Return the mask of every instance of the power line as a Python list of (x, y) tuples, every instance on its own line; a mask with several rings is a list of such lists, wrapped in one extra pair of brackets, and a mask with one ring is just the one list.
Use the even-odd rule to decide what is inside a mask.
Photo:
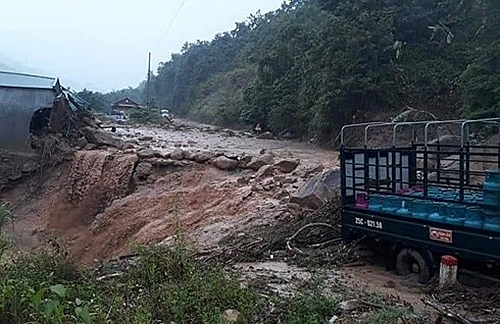
[(167, 34), (168, 34), (174, 23), (181, 11), (187, 0), (183, 0), (177, 11), (171, 21), (169, 25), (164, 33), (161, 38), (160, 41), (162, 41)]

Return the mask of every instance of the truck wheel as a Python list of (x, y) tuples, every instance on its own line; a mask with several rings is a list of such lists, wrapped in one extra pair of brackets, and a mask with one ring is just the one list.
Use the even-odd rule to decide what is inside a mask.
[(418, 282), (422, 284), (426, 283), (430, 280), (431, 276), (431, 268), (430, 263), (419, 251), (411, 249), (403, 248), (398, 254), (396, 258), (396, 270), (398, 274), (402, 276), (406, 276), (412, 273), (418, 274)]

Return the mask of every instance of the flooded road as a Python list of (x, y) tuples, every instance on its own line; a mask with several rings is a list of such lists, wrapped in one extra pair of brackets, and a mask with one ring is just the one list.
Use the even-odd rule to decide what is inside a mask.
[(174, 125), (166, 128), (138, 126), (134, 127), (117, 127), (116, 134), (119, 137), (136, 145), (148, 145), (153, 149), (166, 153), (176, 149), (196, 151), (219, 151), (227, 155), (233, 156), (250, 155), (257, 156), (265, 151), (271, 152), (279, 158), (287, 158), (300, 159), (302, 166), (307, 167), (321, 165), (326, 169), (339, 169), (338, 152), (318, 147), (312, 144), (288, 140), (260, 139), (247, 132), (224, 129), (208, 125), (199, 124), (182, 120), (177, 120)]

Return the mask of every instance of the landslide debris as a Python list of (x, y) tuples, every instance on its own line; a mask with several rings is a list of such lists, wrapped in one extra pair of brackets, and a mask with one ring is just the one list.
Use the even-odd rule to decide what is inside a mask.
[[(211, 254), (229, 263), (239, 262), (284, 261), (301, 266), (313, 267), (318, 266), (338, 266), (356, 262), (358, 258), (355, 245), (346, 245), (342, 243), (340, 228), (340, 205), (338, 198), (313, 211), (309, 210), (302, 211), (298, 205), (290, 204), (291, 216), (277, 220), (273, 223), (254, 228), (250, 231), (233, 233), (220, 241), (221, 250)], [(314, 224), (318, 226), (310, 226)]]

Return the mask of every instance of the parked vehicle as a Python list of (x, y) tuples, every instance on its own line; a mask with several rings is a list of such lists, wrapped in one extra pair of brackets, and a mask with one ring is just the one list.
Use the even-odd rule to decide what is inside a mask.
[[(418, 273), (419, 281), (424, 283), (431, 278), (442, 255), (455, 255), (459, 260), (459, 264), (471, 261), (496, 266), (500, 261), (500, 136), (488, 141), (472, 140), (477, 134), (500, 131), (500, 118), (475, 120), (458, 120), (394, 123), (370, 123), (343, 126), (341, 137), (341, 155), (342, 232), (345, 240), (350, 241), (362, 238), (375, 242), (387, 256), (387, 269), (396, 269), (399, 274)], [(455, 142), (441, 140), (454, 135)]]

